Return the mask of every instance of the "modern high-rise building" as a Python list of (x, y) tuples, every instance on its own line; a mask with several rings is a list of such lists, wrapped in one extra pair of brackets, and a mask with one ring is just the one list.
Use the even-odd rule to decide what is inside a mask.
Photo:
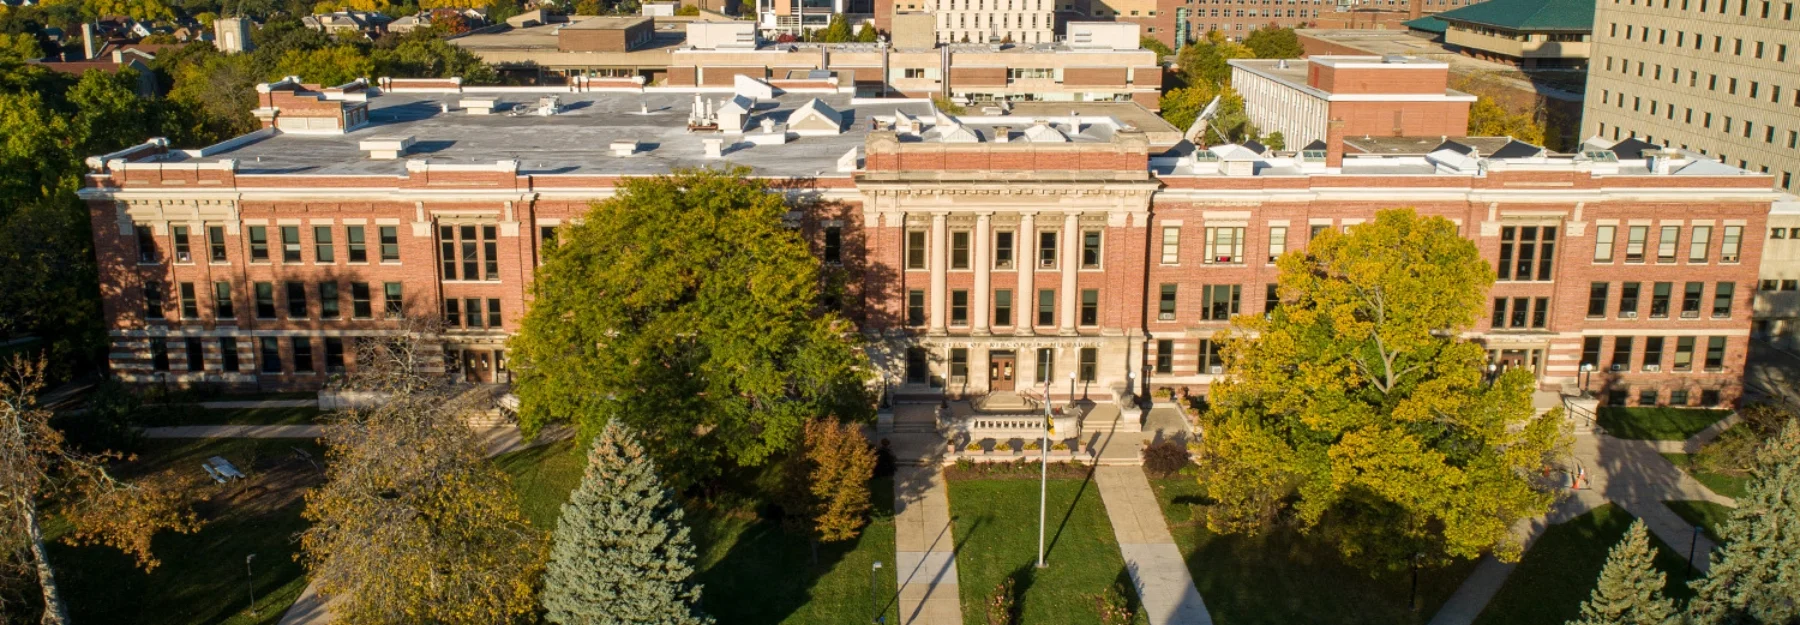
[(1599, 0), (1595, 21), (1594, 40), (1581, 134), (1617, 142), (1632, 137), (1657, 145), (1694, 150), (1733, 166), (1771, 175), (1780, 189), (1799, 190), (1800, 158), (1800, 21), (1796, 21), (1796, 1), (1781, 0)]

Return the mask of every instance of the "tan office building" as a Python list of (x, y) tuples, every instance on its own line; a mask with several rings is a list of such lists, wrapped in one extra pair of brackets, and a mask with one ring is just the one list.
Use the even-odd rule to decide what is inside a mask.
[(1795, 176), (1800, 173), (1800, 23), (1792, 0), (1676, 0), (1641, 3), (1600, 0), (1595, 23), (1593, 58), (1588, 80), (1582, 135), (1616, 141), (1634, 136), (1654, 144), (1695, 150), (1740, 168), (1771, 174), (1778, 186), (1791, 192), (1800, 188)]

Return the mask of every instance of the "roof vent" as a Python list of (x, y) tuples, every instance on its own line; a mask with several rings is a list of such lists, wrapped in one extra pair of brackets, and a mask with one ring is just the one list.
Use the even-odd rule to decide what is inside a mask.
[(359, 148), (368, 153), (370, 158), (374, 160), (394, 160), (407, 153), (415, 142), (414, 136), (403, 136), (373, 137), (359, 142)]
[(1383, 63), (1388, 64), (1403, 64), (1407, 62), (1407, 58), (1405, 55), (1397, 54), (1388, 54), (1383, 56)]

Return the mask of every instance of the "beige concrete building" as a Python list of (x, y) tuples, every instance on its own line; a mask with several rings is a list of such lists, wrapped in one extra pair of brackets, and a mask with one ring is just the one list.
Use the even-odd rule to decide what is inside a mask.
[(1049, 43), (1054, 41), (1055, 19), (1055, 6), (1052, 0), (936, 0), (931, 11), (937, 18), (938, 41), (943, 42), (990, 42)]
[(1777, 202), (1770, 212), (1760, 273), (1760, 279), (1753, 306), (1754, 323), (1753, 336), (1787, 350), (1800, 349), (1800, 201)]
[(1795, 3), (1781, 0), (1674, 0), (1665, 3), (1600, 1), (1595, 24), (1595, 44), (1582, 127), (1582, 136), (1618, 141), (1633, 136), (1658, 145), (1692, 149), (1738, 167), (1772, 175), (1778, 186), (1790, 191), (1800, 190), (1800, 89), (1800, 21), (1796, 21)]
[(1594, 18), (1594, 0), (1489, 0), (1437, 14), (1435, 18), (1445, 24), (1444, 44), (1464, 54), (1528, 69), (1549, 68), (1580, 68), (1588, 66)]

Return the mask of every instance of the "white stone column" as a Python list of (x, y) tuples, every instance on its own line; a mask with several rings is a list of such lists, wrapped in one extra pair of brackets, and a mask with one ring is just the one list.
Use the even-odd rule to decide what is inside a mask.
[(1062, 281), (1061, 290), (1062, 309), (1060, 334), (1069, 335), (1076, 334), (1079, 300), (1077, 290), (1077, 273), (1080, 261), (1079, 232), (1079, 213), (1065, 213), (1063, 231), (1060, 242), (1059, 259)]
[(974, 269), (974, 281), (972, 303), (973, 336), (985, 336), (990, 334), (990, 286), (992, 262), (989, 251), (991, 234), (991, 213), (978, 213), (976, 228), (973, 237), (971, 261)]
[(1014, 299), (1015, 325), (1014, 335), (1025, 336), (1032, 336), (1036, 318), (1036, 310), (1037, 302), (1034, 285), (1034, 279), (1036, 268), (1036, 245), (1035, 213), (1027, 212), (1021, 214), (1021, 220), (1015, 236), (1015, 249), (1014, 266), (1018, 273), (1018, 290)]
[(939, 212), (933, 214), (930, 228), (928, 249), (930, 272), (930, 290), (928, 295), (931, 305), (929, 328), (929, 334), (941, 335), (946, 333), (948, 305), (947, 296), (947, 231), (946, 227), (947, 213)]

